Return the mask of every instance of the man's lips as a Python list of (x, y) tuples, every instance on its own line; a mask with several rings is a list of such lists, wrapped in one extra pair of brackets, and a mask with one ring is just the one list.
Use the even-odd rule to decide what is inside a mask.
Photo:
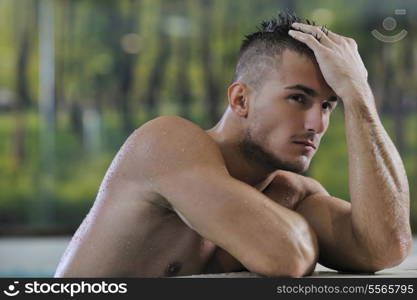
[(297, 140), (299, 141), (294, 141), (295, 144), (306, 145), (304, 146), (310, 147), (314, 149), (316, 149), (316, 145), (312, 142), (307, 140)]

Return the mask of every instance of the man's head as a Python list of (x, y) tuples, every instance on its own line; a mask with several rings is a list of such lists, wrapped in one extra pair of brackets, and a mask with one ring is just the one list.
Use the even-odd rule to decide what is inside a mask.
[(272, 19), (268, 21), (262, 21), (257, 31), (246, 36), (241, 45), (237, 64), (234, 77), (234, 81), (238, 81), (243, 82), (255, 89), (260, 87), (268, 72), (277, 68), (280, 62), (281, 55), (285, 49), (296, 51), (298, 53), (303, 54), (314, 59), (314, 54), (309, 47), (288, 35), (288, 32), (291, 28), (291, 24), (296, 22), (300, 23), (313, 24), (315, 23), (308, 20), (304, 20), (294, 15), (287, 13), (280, 13), (277, 19)]
[(229, 87), (228, 94), (231, 111), (238, 117), (243, 136), (239, 144), (239, 148), (249, 162), (254, 163), (268, 170), (283, 169), (301, 173), (306, 171), (323, 135), (327, 129), (330, 115), (336, 104), (336, 96), (332, 90), (325, 81), (312, 51), (305, 45), (292, 38), (288, 33), (293, 22), (312, 23), (288, 14), (280, 14), (278, 18), (262, 23), (258, 31), (247, 36), (242, 45), (236, 69), (234, 83)]

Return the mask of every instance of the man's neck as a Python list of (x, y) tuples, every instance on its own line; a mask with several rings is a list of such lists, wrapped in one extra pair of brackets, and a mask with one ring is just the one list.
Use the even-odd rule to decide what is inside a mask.
[(248, 160), (240, 150), (239, 145), (243, 137), (242, 133), (230, 119), (223, 117), (216, 126), (206, 131), (219, 147), (226, 164), (228, 171), (231, 176), (252, 186), (254, 186), (264, 180), (270, 173), (263, 168)]

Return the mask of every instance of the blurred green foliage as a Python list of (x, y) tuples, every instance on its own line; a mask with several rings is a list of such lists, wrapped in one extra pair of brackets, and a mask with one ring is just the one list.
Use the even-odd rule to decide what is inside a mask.
[[(337, 32), (356, 39), (370, 75), (370, 80), (384, 124), (400, 150), (408, 173), (411, 191), (413, 230), (417, 231), (417, 115), (417, 53), (411, 49), (417, 49), (415, 5), (413, 1), (351, 1), (348, 6), (345, 1), (285, 1), (161, 0), (80, 1), (62, 0), (24, 0), (20, 1), (0, 0), (0, 223), (4, 225), (49, 226), (77, 226), (88, 211), (94, 199), (103, 176), (117, 151), (132, 130), (157, 115), (175, 114), (190, 119), (207, 130), (219, 118), (226, 105), (226, 89), (231, 80), (240, 42), (245, 34), (252, 32), (261, 20), (274, 16), (278, 10), (294, 10), (301, 16), (311, 18)], [(347, 153), (342, 110), (338, 109), (332, 117), (331, 125), (313, 162), (309, 175), (317, 179), (335, 196), (349, 200)], [(48, 38), (54, 42), (52, 66), (55, 71), (51, 109), (52, 121), (42, 114), (39, 96), (45, 78), (40, 77), (42, 55)], [(392, 15), (395, 8), (407, 8), (408, 15), (398, 19), (398, 29), (401, 25), (410, 32), (404, 41), (388, 45), (374, 39), (369, 32), (376, 27), (380, 31), (383, 18)], [(49, 19), (53, 31), (48, 37), (42, 24)], [(45, 141), (49, 141), (53, 147), (45, 150)]]

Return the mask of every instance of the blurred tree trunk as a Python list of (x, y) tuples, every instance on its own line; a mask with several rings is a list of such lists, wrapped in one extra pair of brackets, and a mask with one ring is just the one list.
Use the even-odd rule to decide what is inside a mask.
[(78, 101), (74, 101), (70, 103), (69, 108), (69, 117), (71, 128), (72, 130), (80, 141), (82, 141), (83, 133), (83, 120), (82, 116), (83, 114), (83, 110)]
[(148, 83), (146, 90), (143, 95), (144, 103), (144, 107), (147, 118), (151, 119), (157, 116), (159, 109), (160, 101), (159, 97), (167, 64), (171, 51), (171, 46), (169, 36), (165, 32), (163, 18), (165, 10), (162, 4), (160, 11), (158, 25), (159, 23), (159, 28), (157, 28), (157, 37), (158, 41), (157, 48), (157, 53), (154, 60), (154, 64), (150, 72)]
[(14, 168), (19, 169), (25, 158), (25, 140), (26, 132), (25, 109), (31, 105), (32, 101), (30, 95), (28, 83), (28, 63), (31, 46), (31, 38), (34, 34), (31, 32), (34, 22), (34, 14), (36, 11), (33, 0), (31, 2), (23, 4), (31, 6), (24, 9), (21, 2), (13, 2), (16, 6), (16, 11), (19, 12), (15, 19), (17, 24), (15, 25), (16, 31), (16, 64), (15, 91), (16, 89), (15, 110), (15, 117), (16, 126), (13, 135), (13, 146)]
[[(122, 40), (128, 33), (136, 33), (138, 29), (138, 13), (140, 1), (136, 0), (129, 0), (124, 2), (111, 1), (111, 2), (100, 3), (100, 7), (104, 10), (108, 20), (103, 31), (108, 37), (103, 39), (109, 47), (112, 54), (113, 62), (113, 75), (117, 84), (116, 85), (114, 99), (120, 118), (123, 132), (129, 134), (134, 127), (132, 113), (132, 109), (130, 109), (130, 101), (132, 86), (134, 79), (134, 69), (137, 58), (137, 53), (128, 53), (122, 44)], [(95, 102), (96, 106), (95, 108), (97, 112), (101, 109), (96, 105), (100, 103), (96, 98)], [(100, 84), (101, 78), (96, 77), (96, 84)], [(96, 95), (102, 95), (99, 91)], [(127, 8), (122, 5), (127, 5)]]
[[(132, 111), (129, 106), (130, 92), (132, 87), (132, 83), (134, 79), (134, 68), (137, 58), (137, 54), (127, 53), (120, 45), (121, 40), (125, 34), (137, 32), (137, 21), (139, 1), (135, 0), (129, 0), (129, 13), (125, 16), (111, 12), (114, 17), (114, 21), (117, 27), (121, 29), (121, 30), (117, 36), (113, 36), (114, 40), (114, 49), (116, 60), (116, 75), (119, 80), (119, 93), (120, 97), (118, 100), (119, 108), (122, 118), (123, 131), (127, 134), (132, 131), (134, 126), (132, 118)], [(110, 30), (114, 31), (114, 27)]]
[(55, 191), (56, 159), (55, 141), (56, 131), (55, 88), (55, 18), (55, 2), (50, 0), (38, 1), (39, 24), (38, 28), (39, 34), (39, 100), (38, 100), (40, 123), (40, 138), (39, 142), (40, 154), (40, 176), (36, 177), (38, 192), (39, 192), (37, 202), (34, 207), (28, 206), (30, 217), (33, 222), (44, 225), (53, 222), (55, 217), (55, 208), (54, 195)]
[(33, 34), (30, 29), (33, 27), (33, 12), (36, 11), (32, 4), (32, 9), (22, 9), (23, 16), (18, 20), (16, 37), (17, 37), (16, 77), (16, 90), (18, 97), (18, 102), (20, 106), (25, 107), (29, 107), (32, 101), (29, 94), (28, 79), (28, 62), (30, 50), (31, 42), (31, 37)]
[[(76, 81), (79, 87), (78, 81), (82, 79), (75, 75), (82, 73), (80, 66), (82, 62), (75, 62), (78, 60), (76, 56), (76, 42), (80, 37), (77, 35), (75, 27), (76, 13), (76, 3), (71, 0), (66, 0), (64, 5), (65, 9), (64, 13), (65, 17), (64, 23), (66, 24), (63, 31), (66, 38), (65, 38), (68, 42), (65, 48), (65, 60), (67, 63), (65, 67), (66, 72), (65, 83), (71, 83), (71, 81)], [(83, 131), (82, 116), (83, 110), (82, 99), (80, 99), (80, 94), (74, 94), (74, 90), (67, 90), (65, 86), (61, 86), (64, 96), (62, 97), (68, 101), (69, 111), (70, 128), (80, 142), (81, 144), (83, 140)]]
[(212, 53), (210, 50), (210, 39), (212, 32), (212, 24), (211, 19), (213, 12), (213, 0), (201, 0), (201, 7), (202, 15), (200, 25), (201, 30), (200, 32), (201, 38), (200, 51), (201, 53), (203, 80), (206, 86), (204, 103), (208, 106), (207, 117), (211, 127), (218, 121), (220, 116), (219, 111), (219, 88), (215, 79), (215, 73), (213, 69)]
[(56, 3), (57, 24), (56, 29), (59, 32), (56, 35), (57, 41), (55, 45), (56, 50), (55, 59), (55, 66), (56, 70), (55, 75), (55, 110), (59, 112), (60, 106), (65, 106), (66, 101), (65, 96), (65, 85), (64, 76), (66, 72), (67, 53), (69, 46), (67, 35), (68, 31), (69, 19), (67, 15), (71, 12), (70, 11), (69, 6), (72, 5), (70, 0), (62, 0)]
[(188, 74), (189, 68), (190, 52), (189, 37), (183, 37), (179, 39), (178, 64), (177, 83), (176, 87), (180, 105), (180, 115), (185, 118), (190, 119), (190, 109), (191, 101), (190, 88), (190, 84)]

